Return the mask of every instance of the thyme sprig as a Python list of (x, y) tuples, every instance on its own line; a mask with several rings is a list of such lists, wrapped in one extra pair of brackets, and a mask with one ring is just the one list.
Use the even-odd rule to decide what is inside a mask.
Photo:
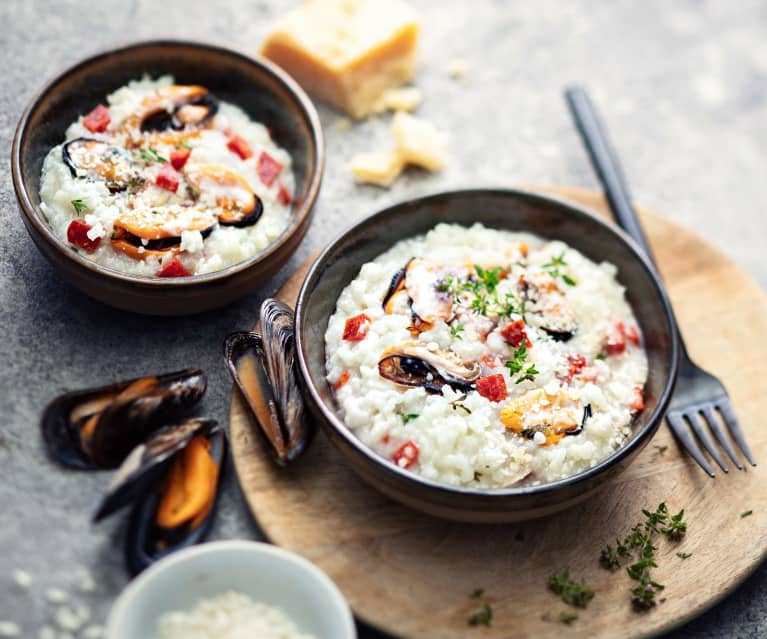
[(555, 279), (561, 278), (568, 286), (573, 286), (578, 285), (576, 281), (561, 270), (568, 265), (564, 258), (565, 252), (564, 250), (559, 256), (552, 256), (548, 262), (543, 265), (543, 269), (546, 270), (549, 275)]
[(142, 148), (138, 150), (137, 154), (138, 158), (148, 163), (166, 163), (169, 161), (159, 154), (157, 150), (153, 146), (148, 148)]
[(524, 340), (515, 351), (512, 359), (507, 361), (505, 365), (509, 370), (511, 377), (521, 373), (521, 376), (516, 380), (515, 384), (519, 384), (526, 380), (533, 381), (539, 373), (534, 364), (525, 367), (527, 356), (527, 347)]
[[(646, 610), (656, 605), (656, 596), (665, 587), (652, 578), (651, 569), (657, 568), (656, 557), (657, 548), (654, 544), (655, 535), (662, 534), (672, 541), (679, 541), (687, 532), (687, 523), (684, 519), (684, 510), (680, 510), (677, 514), (671, 514), (665, 503), (661, 502), (655, 511), (643, 510), (644, 521), (636, 524), (622, 540), (616, 539), (615, 547), (608, 545), (601, 551), (600, 560), (601, 566), (612, 571), (622, 566), (622, 560), (633, 556), (634, 561), (626, 567), (627, 575), (638, 583), (631, 591), (633, 606), (639, 610)], [(691, 555), (684, 553), (676, 553), (679, 557), (686, 558)]]
[(551, 576), (548, 583), (549, 589), (559, 596), (564, 602), (580, 608), (585, 608), (594, 596), (594, 590), (586, 585), (585, 581), (577, 582), (571, 578), (569, 566), (560, 573)]

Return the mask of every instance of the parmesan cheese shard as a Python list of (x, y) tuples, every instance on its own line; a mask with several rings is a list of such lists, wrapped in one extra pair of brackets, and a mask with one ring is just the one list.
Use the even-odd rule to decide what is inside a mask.
[(350, 166), (352, 174), (357, 182), (373, 184), (384, 187), (389, 187), (400, 174), (404, 166), (404, 162), (397, 151), (383, 151), (379, 152), (360, 153), (354, 156), (351, 161)]
[(392, 122), (392, 129), (399, 155), (406, 163), (416, 165), (431, 171), (439, 170), (444, 166), (447, 156), (445, 139), (442, 133), (429, 121), (403, 112), (396, 112)]
[(399, 88), (387, 89), (380, 97), (375, 107), (375, 113), (382, 113), (389, 110), (410, 112), (417, 108), (423, 99), (422, 93), (417, 87), (401, 87)]
[(401, 86), (413, 79), (419, 28), (415, 12), (402, 0), (307, 0), (304, 4), (280, 19), (262, 47), (262, 55), (280, 65), (297, 80), (302, 87), (319, 99), (337, 107), (356, 118), (362, 118), (374, 112), (385, 90)]

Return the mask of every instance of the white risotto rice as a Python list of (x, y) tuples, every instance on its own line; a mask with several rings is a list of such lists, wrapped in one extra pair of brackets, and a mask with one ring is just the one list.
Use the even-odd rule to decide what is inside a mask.
[[(266, 126), (250, 119), (239, 107), (220, 101), (215, 115), (203, 124), (185, 124), (180, 130), (170, 129), (142, 132), (136, 124), (137, 114), (148, 113), (148, 104), (158, 104), (169, 116), (179, 104), (173, 102), (174, 92), (203, 87), (178, 87), (170, 75), (153, 80), (147, 77), (131, 82), (107, 96), (107, 128), (92, 125), (88, 115), (81, 117), (67, 129), (65, 143), (52, 148), (45, 159), (41, 179), (41, 207), (55, 234), (84, 257), (122, 272), (155, 276), (174, 259), (183, 266), (182, 275), (216, 271), (256, 255), (276, 239), (288, 225), (294, 182), (289, 154), (274, 143)], [(127, 163), (116, 190), (101, 175), (78, 169), (76, 176), (63, 159), (63, 144), (78, 138), (105, 142), (111, 156)], [(262, 202), (263, 212), (253, 225), (242, 227), (226, 225), (218, 214), (222, 208), (237, 209), (254, 196)], [(129, 237), (136, 249), (124, 244), (130, 251), (118, 250), (114, 241), (122, 219), (144, 215), (142, 230), (154, 223), (156, 234), (147, 233)], [(214, 171), (225, 176), (224, 183), (202, 182), (198, 189), (192, 180), (195, 171)], [(206, 220), (188, 229), (185, 216), (198, 210), (207, 211)], [(172, 246), (172, 250), (150, 251), (156, 238)], [(170, 173), (170, 182), (163, 182), (162, 172)], [(175, 157), (188, 151), (186, 161)], [(101, 150), (90, 155), (103, 159)], [(163, 276), (179, 275), (173, 269)], [(79, 238), (72, 228), (81, 228)], [(174, 191), (174, 179), (180, 183)]]
[(155, 639), (315, 639), (314, 635), (302, 632), (287, 616), (280, 608), (254, 601), (242, 593), (230, 591), (218, 596), (198, 601), (192, 610), (174, 611), (163, 614), (158, 621), (156, 628)]
[(643, 389), (647, 374), (647, 360), (636, 321), (611, 263), (596, 264), (560, 241), (546, 241), (530, 234), (492, 230), (477, 224), (470, 228), (441, 224), (425, 235), (402, 241), (365, 266), (341, 294), (326, 333), (327, 374), (347, 426), (371, 449), (399, 466), (434, 481), (457, 486), (495, 488), (546, 483), (586, 470), (619, 448), (631, 432), (632, 417), (644, 408)]

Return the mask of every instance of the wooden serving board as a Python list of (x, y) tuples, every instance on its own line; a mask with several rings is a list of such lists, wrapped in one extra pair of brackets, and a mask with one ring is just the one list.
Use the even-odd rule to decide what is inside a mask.
[[(346, 596), (357, 617), (398, 637), (414, 639), (590, 637), (639, 637), (657, 634), (689, 620), (722, 598), (752, 572), (767, 555), (767, 480), (763, 466), (709, 478), (677, 445), (666, 425), (625, 473), (579, 506), (546, 518), (518, 524), (488, 526), (451, 523), (414, 512), (386, 498), (360, 481), (321, 433), (294, 468), (278, 469), (268, 458), (236, 392), (231, 403), (231, 440), (237, 472), (252, 512), (270, 540), (307, 558), (328, 573)], [(767, 429), (764, 425), (764, 377), (767, 372), (767, 300), (762, 290), (748, 275), (692, 233), (645, 209), (640, 212), (693, 359), (723, 378), (757, 460), (767, 464)], [(599, 550), (641, 520), (641, 508), (654, 508), (664, 500), (672, 510), (685, 509), (690, 531), (680, 544), (659, 540), (657, 580), (666, 586), (663, 603), (647, 613), (634, 613), (629, 602), (632, 583), (623, 569), (612, 574), (598, 566)], [(597, 591), (586, 610), (573, 609), (547, 590), (547, 577), (567, 566)], [(607, 204), (598, 193), (567, 188), (539, 189), (608, 216)], [(483, 587), (495, 613), (490, 627), (469, 627), (466, 619), (484, 603), (467, 595)], [(309, 265), (304, 264), (285, 285), (278, 296), (293, 304)], [(557, 619), (561, 611), (576, 612), (579, 618), (567, 627)], [(693, 555), (685, 561), (676, 555), (679, 550)]]

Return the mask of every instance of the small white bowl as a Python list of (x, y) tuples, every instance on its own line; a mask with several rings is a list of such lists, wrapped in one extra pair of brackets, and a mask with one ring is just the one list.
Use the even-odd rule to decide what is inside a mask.
[(256, 601), (279, 607), (304, 632), (313, 634), (319, 639), (356, 639), (356, 630), (349, 606), (331, 579), (317, 567), (297, 555), (267, 544), (248, 541), (223, 541), (203, 544), (175, 553), (153, 565), (130, 583), (113, 605), (107, 621), (106, 639), (153, 639), (159, 616), (171, 610), (190, 610), (201, 598), (210, 598), (231, 590), (243, 593)]

